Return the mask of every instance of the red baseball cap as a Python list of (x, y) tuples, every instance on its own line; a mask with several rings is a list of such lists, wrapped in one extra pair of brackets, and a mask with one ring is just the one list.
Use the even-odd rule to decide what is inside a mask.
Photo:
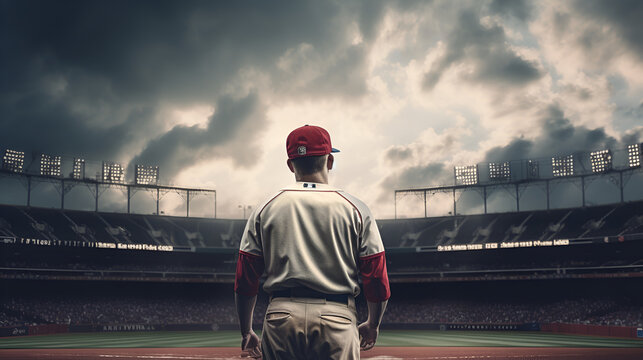
[(323, 128), (316, 126), (305, 125), (294, 130), (288, 135), (286, 144), (288, 157), (290, 159), (309, 156), (319, 156), (340, 151), (331, 146), (331, 141), (329, 133)]

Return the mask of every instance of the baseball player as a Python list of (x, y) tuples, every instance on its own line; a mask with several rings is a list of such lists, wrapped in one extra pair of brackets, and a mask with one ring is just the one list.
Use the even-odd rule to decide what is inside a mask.
[[(287, 139), (288, 168), (295, 174), (296, 183), (283, 189), (252, 212), (241, 240), (234, 290), (242, 336), (242, 350), (251, 356), (269, 359), (359, 359), (359, 349), (368, 350), (374, 346), (390, 292), (383, 245), (376, 223), (367, 206), (351, 195), (328, 185), (328, 172), (332, 168), (334, 160), (330, 137), (327, 131), (320, 127), (307, 125), (291, 131)], [(265, 271), (267, 276), (263, 287), (271, 299), (265, 315), (261, 342), (252, 329), (252, 319), (260, 278)], [(357, 280), (361, 276), (368, 305), (368, 320), (357, 327), (355, 298), (361, 290)]]

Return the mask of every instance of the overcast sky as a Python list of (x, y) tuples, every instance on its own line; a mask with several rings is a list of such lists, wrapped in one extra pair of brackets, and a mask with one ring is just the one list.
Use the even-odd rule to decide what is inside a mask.
[(334, 147), (340, 148), (330, 182), (365, 200), (379, 219), (393, 216), (393, 189), (452, 183), (453, 166), (489, 161), (522, 159), (625, 146), (643, 140), (643, 1), (372, 1), (0, 1), (0, 147), (84, 157), (97, 163), (103, 160), (160, 165), (162, 183), (218, 189), (220, 217), (241, 217), (240, 204), (253, 206), (294, 180), (286, 165), (285, 138), (291, 130), (307, 123), (322, 126), (330, 132)]

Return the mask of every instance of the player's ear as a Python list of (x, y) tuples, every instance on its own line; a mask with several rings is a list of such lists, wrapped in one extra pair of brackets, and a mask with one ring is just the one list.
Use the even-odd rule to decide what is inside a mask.
[(292, 173), (295, 173), (295, 171), (292, 161), (289, 159), (287, 159), (287, 165)]
[(330, 155), (329, 153), (327, 161), (327, 166), (328, 170), (331, 170), (333, 167), (334, 161), (334, 157), (331, 153)]

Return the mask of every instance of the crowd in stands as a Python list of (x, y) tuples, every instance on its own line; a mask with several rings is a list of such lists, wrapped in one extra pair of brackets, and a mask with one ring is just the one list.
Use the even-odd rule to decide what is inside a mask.
[(612, 299), (593, 300), (577, 299), (548, 303), (531, 304), (527, 303), (497, 302), (492, 303), (468, 301), (429, 301), (418, 303), (405, 303), (393, 305), (387, 309), (386, 322), (395, 323), (521, 323), (563, 323), (628, 326), (641, 326), (643, 322), (643, 306), (624, 305)]
[[(237, 318), (232, 293), (227, 291), (216, 296), (173, 293), (167, 294), (129, 295), (125, 293), (108, 295), (103, 293), (99, 294), (79, 296), (70, 293), (43, 296), (25, 295), (5, 296), (0, 307), (0, 326), (47, 324), (91, 325), (138, 324), (237, 324)], [(471, 299), (419, 297), (397, 292), (390, 301), (383, 323), (501, 323), (505, 324), (530, 323), (563, 323), (632, 326), (643, 326), (643, 301), (620, 296), (587, 298), (581, 296), (550, 300), (545, 296), (535, 301), (524, 299)], [(254, 319), (254, 324), (261, 324), (268, 302), (267, 297), (262, 296), (257, 303)], [(366, 307), (362, 299), (358, 304), (358, 316), (363, 322), (366, 317)]]
[[(26, 298), (11, 298), (0, 312), (0, 323), (4, 326), (50, 324), (87, 325), (144, 324), (233, 324), (237, 321), (234, 305), (230, 302), (182, 299), (118, 298), (88, 298), (78, 299), (68, 298), (46, 299)], [(260, 321), (259, 314), (265, 314), (265, 303), (259, 303), (256, 311), (255, 322)], [(10, 314), (22, 314), (21, 318)]]

